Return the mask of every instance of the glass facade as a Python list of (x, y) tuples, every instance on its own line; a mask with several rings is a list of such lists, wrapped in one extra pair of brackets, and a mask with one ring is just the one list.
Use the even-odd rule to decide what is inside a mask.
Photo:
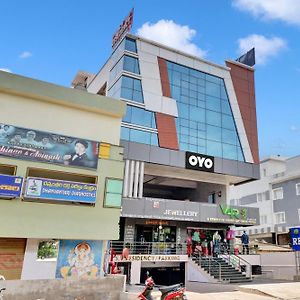
[(156, 132), (152, 132), (145, 130), (132, 128), (126, 127), (122, 124), (121, 131), (121, 139), (130, 141), (135, 142), (147, 144), (155, 146), (158, 146), (158, 139), (157, 134)]
[[(132, 106), (128, 105), (127, 108), (126, 114), (123, 119), (121, 130), (121, 139), (142, 143), (158, 146), (158, 142), (154, 112), (148, 111), (142, 108)], [(131, 127), (138, 126), (135, 128)]]
[(171, 94), (172, 98), (176, 99), (178, 108), (178, 116), (176, 123), (178, 137), (180, 150), (189, 151), (230, 159), (244, 161), (244, 157), (238, 135), (223, 79), (171, 62), (167, 62), (168, 73), (171, 87)]
[(121, 98), (137, 102), (142, 103), (144, 102), (143, 98), (141, 80), (127, 76), (122, 75), (119, 79), (110, 89), (108, 92), (108, 96), (118, 99)]
[[(141, 143), (158, 146), (158, 139), (155, 120), (154, 113), (139, 107), (133, 106), (128, 104), (126, 114), (123, 119), (121, 130), (121, 139)], [(139, 75), (140, 73), (138, 58), (124, 54), (124, 50), (137, 53), (137, 49), (135, 40), (126, 37), (120, 44), (112, 56), (112, 59), (115, 64), (110, 73), (110, 83), (124, 71)], [(120, 98), (140, 103), (144, 103), (141, 80), (130, 76), (122, 75), (108, 91), (108, 95), (114, 98), (120, 99)]]
[(150, 128), (156, 129), (155, 117), (153, 112), (145, 110), (145, 109), (128, 105), (127, 108), (126, 114), (123, 119), (123, 122), (130, 123), (128, 124), (133, 124), (145, 127)]
[(116, 78), (117, 78), (119, 74), (123, 71), (127, 71), (136, 74), (140, 74), (138, 60), (137, 58), (126, 55), (124, 55), (116, 64), (110, 72), (110, 82), (111, 82)]

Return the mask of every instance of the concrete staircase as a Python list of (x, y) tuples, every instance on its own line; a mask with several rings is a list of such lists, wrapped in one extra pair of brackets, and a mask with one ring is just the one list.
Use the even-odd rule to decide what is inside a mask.
[[(228, 263), (222, 258), (215, 258), (201, 257), (201, 261), (196, 257), (192, 260), (200, 267), (217, 280), (221, 280), (222, 282), (235, 283), (240, 283), (251, 282), (252, 280), (251, 278), (245, 277), (247, 276)], [(221, 277), (219, 273), (219, 272), (221, 266)]]

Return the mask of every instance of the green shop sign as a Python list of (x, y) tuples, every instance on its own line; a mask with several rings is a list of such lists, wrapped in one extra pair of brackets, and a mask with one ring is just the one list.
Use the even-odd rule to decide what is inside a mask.
[(231, 217), (231, 218), (242, 219), (247, 219), (247, 210), (245, 209), (239, 209), (226, 206), (227, 205), (220, 204), (220, 208), (223, 214), (223, 215), (227, 215)]

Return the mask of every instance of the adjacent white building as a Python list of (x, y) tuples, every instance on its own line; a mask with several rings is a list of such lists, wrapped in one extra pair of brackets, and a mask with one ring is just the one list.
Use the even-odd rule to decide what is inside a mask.
[(278, 156), (268, 158), (261, 161), (260, 168), (261, 179), (241, 185), (233, 186), (229, 187), (229, 195), (228, 200), (230, 205), (247, 206), (259, 208), (260, 214), (260, 224), (249, 228), (238, 228), (238, 235), (245, 229), (250, 236), (260, 238), (280, 244), (285, 244), (289, 242), (288, 234), (289, 228), (300, 225), (300, 156), (289, 158), (285, 158)]

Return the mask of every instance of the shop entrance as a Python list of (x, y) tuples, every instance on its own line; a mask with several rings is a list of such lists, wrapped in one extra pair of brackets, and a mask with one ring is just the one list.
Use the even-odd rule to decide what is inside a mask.
[(187, 245), (187, 253), (189, 256), (194, 255), (199, 256), (197, 255), (204, 256), (213, 256), (219, 254), (224, 254), (229, 253), (229, 248), (228, 250), (229, 245), (226, 240), (226, 234), (224, 229), (207, 229), (195, 227), (187, 227), (187, 237), (186, 241)]
[(143, 243), (162, 242), (167, 243), (171, 242), (175, 243), (176, 241), (176, 227), (174, 226), (163, 226), (159, 225), (149, 226), (141, 225), (137, 225), (136, 228), (136, 241), (139, 242)]

